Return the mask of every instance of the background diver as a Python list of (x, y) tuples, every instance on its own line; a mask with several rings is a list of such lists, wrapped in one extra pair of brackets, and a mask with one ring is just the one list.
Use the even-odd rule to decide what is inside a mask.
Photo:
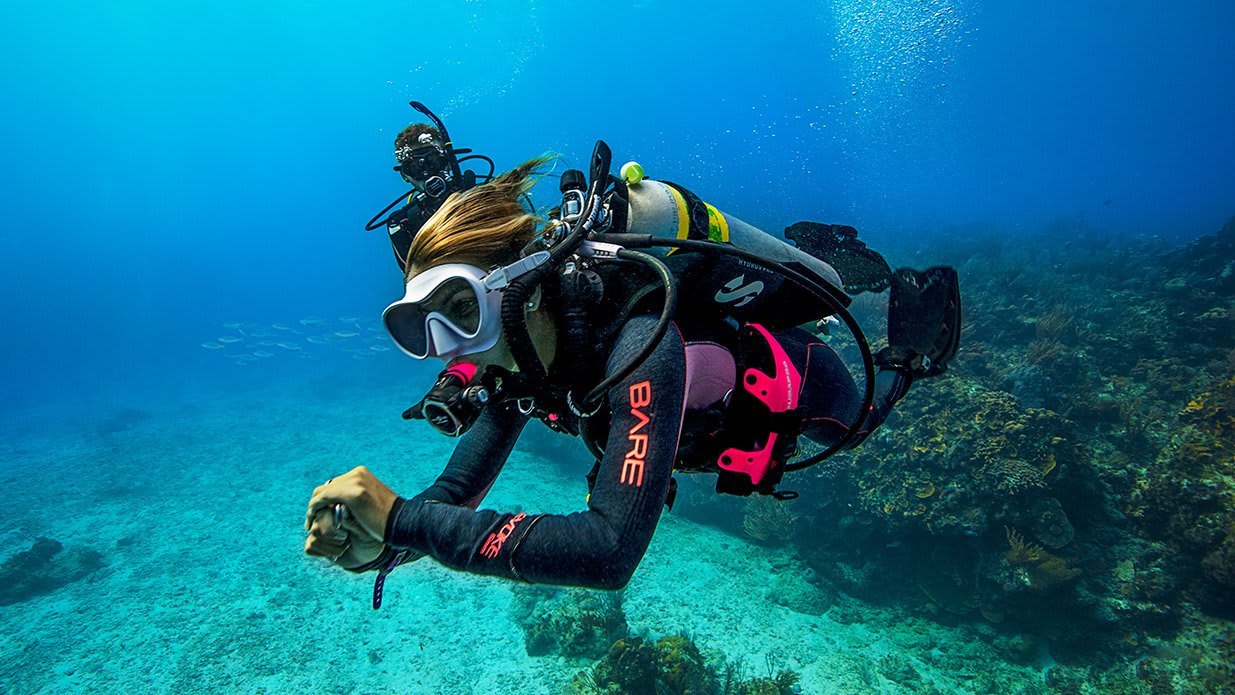
[[(644, 178), (641, 166), (628, 163), (619, 179), (609, 174), (609, 150), (601, 141), (593, 154), (589, 178), (574, 170), (562, 174), (563, 201), (544, 226), (521, 204), (548, 157), (534, 159), (482, 185), (448, 195), (412, 237), (401, 259), (407, 293), (384, 311), (384, 324), (401, 350), (416, 359), (438, 358), (447, 365), (428, 394), (404, 414), (461, 439), (439, 478), (411, 499), (400, 496), (362, 466), (315, 488), (306, 511), (306, 551), (354, 572), (377, 570), (373, 606), (380, 605), (383, 580), (393, 567), (426, 554), (455, 569), (534, 582), (616, 589), (627, 584), (650, 542), (663, 506), (672, 506), (675, 472), (715, 472), (719, 493), (797, 495), (776, 489), (784, 475), (860, 442), (881, 423), (914, 380), (941, 374), (957, 350), (961, 324), (959, 287), (953, 268), (891, 271), (882, 257), (865, 247), (850, 227), (798, 222), (786, 232), (797, 248), (712, 207), (679, 185)], [(496, 479), (524, 426), (534, 417), (555, 431), (580, 436), (597, 458), (588, 479), (587, 510), (567, 515), (508, 513), (476, 509)], [(874, 356), (846, 308), (850, 293), (890, 289), (888, 346)], [(833, 314), (844, 321), (859, 342), (867, 379), (860, 389), (839, 356), (816, 335), (798, 327)], [(826, 447), (822, 453), (794, 462), (800, 436)]]
[[(395, 171), (412, 187), (380, 211), (365, 225), (368, 232), (384, 226), (389, 236), (396, 260), (403, 271), (414, 234), (451, 194), (471, 189), (479, 181), (492, 180), (495, 169), (492, 159), (469, 149), (455, 147), (443, 122), (423, 104), (414, 101), (409, 104), (429, 119), (429, 123), (422, 122), (410, 124), (397, 135), (394, 145)], [(482, 175), (461, 166), (471, 160), (478, 160), (488, 165), (488, 172)]]

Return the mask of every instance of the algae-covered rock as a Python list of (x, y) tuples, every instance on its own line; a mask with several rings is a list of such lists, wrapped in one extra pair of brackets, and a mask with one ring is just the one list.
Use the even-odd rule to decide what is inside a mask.
[(625, 637), (614, 642), (605, 655), (593, 668), (578, 673), (566, 689), (567, 695), (624, 695), (628, 693), (671, 693), (683, 695), (719, 695), (717, 675), (693, 642), (682, 635), (662, 638), (653, 644), (638, 637)]
[(1062, 548), (1071, 542), (1075, 535), (1075, 530), (1070, 522), (1059, 501), (1053, 497), (1046, 497), (1038, 500), (1030, 507), (1031, 529), (1034, 537), (1046, 546), (1053, 549)]
[(512, 609), (512, 618), (519, 622), (525, 634), (525, 647), (529, 656), (540, 656), (552, 654), (568, 657), (597, 658), (606, 653), (614, 642), (629, 634), (620, 593), (591, 591), (580, 589), (564, 590), (540, 587), (523, 587), (521, 592), (516, 594)]
[(690, 639), (681, 634), (662, 638), (653, 644), (639, 637), (625, 637), (614, 642), (605, 656), (590, 669), (579, 672), (565, 689), (566, 695), (621, 695), (646, 693), (653, 695), (797, 695), (799, 674), (786, 668), (766, 677), (744, 678), (741, 660), (728, 660), (722, 654), (715, 663), (710, 663)]
[(83, 578), (104, 566), (103, 556), (96, 551), (88, 549), (72, 549), (66, 551), (61, 543), (53, 539), (40, 537), (35, 540), (30, 549), (17, 553), (0, 565), (0, 605), (11, 605), (48, 593)]
[(769, 600), (796, 612), (809, 615), (823, 615), (835, 602), (835, 593), (808, 581), (799, 572), (786, 572), (779, 575), (768, 593)]
[(717, 692), (716, 674), (708, 667), (705, 659), (696, 645), (683, 635), (660, 638), (655, 644), (657, 659), (658, 684), (663, 686), (664, 692), (686, 695), (711, 695)]
[(595, 668), (595, 682), (603, 687), (605, 692), (628, 693), (654, 693), (657, 680), (658, 653), (654, 646), (637, 637), (625, 637), (614, 642), (608, 651), (607, 655)]

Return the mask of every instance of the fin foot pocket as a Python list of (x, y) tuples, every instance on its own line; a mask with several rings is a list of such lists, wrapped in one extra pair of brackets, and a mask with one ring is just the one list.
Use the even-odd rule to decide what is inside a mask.
[(944, 373), (959, 347), (962, 318), (958, 275), (953, 267), (937, 266), (921, 271), (903, 267), (891, 275), (891, 291), (889, 301), (888, 338), (889, 346), (878, 353), (876, 360), (880, 366), (907, 370), (916, 378), (935, 376)]

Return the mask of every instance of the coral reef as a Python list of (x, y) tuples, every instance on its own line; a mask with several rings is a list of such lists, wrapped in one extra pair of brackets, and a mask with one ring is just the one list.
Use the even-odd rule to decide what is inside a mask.
[(1080, 570), (1070, 566), (1065, 560), (1045, 550), (1036, 544), (1028, 543), (1014, 529), (1008, 528), (1007, 533), (1009, 548), (1004, 554), (1004, 559), (1010, 567), (1015, 568), (1016, 583), (1032, 591), (1043, 592), (1050, 591), (1066, 584), (1081, 574)]
[(785, 669), (774, 671), (769, 664), (769, 676), (744, 678), (742, 661), (723, 658), (708, 660), (688, 636), (676, 635), (662, 638), (652, 643), (640, 637), (626, 636), (614, 642), (606, 655), (591, 668), (577, 673), (565, 690), (566, 695), (788, 695), (797, 693), (798, 673)]
[[(1113, 243), (1079, 221), (1061, 221), (1040, 242), (986, 247), (965, 234), (964, 248), (933, 248), (936, 258), (972, 258), (959, 266), (966, 297), (966, 325), (962, 347), (947, 376), (915, 386), (880, 429), (842, 465), (791, 479), (802, 495), (796, 550), (822, 577), (844, 591), (869, 601), (898, 602), (941, 621), (981, 619), (999, 627), (999, 652), (1023, 661), (1041, 646), (1063, 662), (1135, 656), (1148, 638), (1168, 640), (1189, 622), (1235, 617), (1235, 349), (1235, 218), (1218, 233), (1173, 250), (1158, 239), (1130, 239)], [(1067, 253), (1077, 238), (1089, 245), (1083, 253)], [(1068, 667), (1058, 667), (1054, 680), (1068, 682)], [(1188, 669), (1177, 664), (1167, 669), (1177, 675)]]
[(1181, 426), (1158, 457), (1137, 476), (1127, 510), (1144, 534), (1168, 543), (1196, 564), (1198, 573), (1193, 588), (1201, 603), (1220, 614), (1230, 616), (1235, 614), (1235, 376), (1228, 376), (1209, 389), (1189, 400), (1179, 416)]
[(979, 535), (1033, 506), (1051, 490), (1064, 475), (1064, 469), (1084, 464), (1086, 452), (1078, 442), (1071, 423), (1051, 410), (1022, 406), (1012, 394), (954, 380), (939, 382), (935, 395), (951, 406), (943, 408), (906, 404), (905, 418), (877, 433), (874, 444), (862, 448), (852, 465), (861, 505), (892, 528), (910, 526), (936, 534)]
[(523, 628), (527, 654), (533, 656), (553, 654), (573, 658), (597, 658), (605, 654), (616, 640), (629, 634), (620, 592), (599, 592), (580, 589), (561, 589), (553, 587), (524, 587), (513, 597), (511, 615)]

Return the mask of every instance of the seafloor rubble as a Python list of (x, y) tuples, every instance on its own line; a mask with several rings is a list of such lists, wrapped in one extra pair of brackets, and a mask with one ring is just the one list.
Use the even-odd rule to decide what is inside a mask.
[[(883, 427), (857, 451), (784, 482), (802, 498), (782, 504), (750, 499), (744, 520), (729, 513), (732, 503), (684, 485), (686, 515), (767, 544), (784, 544), (813, 569), (803, 575), (830, 596), (838, 592), (949, 624), (981, 623), (996, 650), (1013, 663), (1052, 663), (1045, 684), (1055, 692), (1235, 692), (1235, 487), (1235, 218), (1219, 231), (1177, 249), (1157, 238), (1110, 240), (1075, 222), (1061, 223), (1038, 240), (956, 229), (952, 248), (935, 245), (922, 257), (959, 266), (967, 316), (961, 352), (947, 376), (916, 385)], [(656, 644), (621, 642), (592, 674), (598, 678), (645, 652), (641, 663), (656, 664)], [(883, 308), (867, 294), (854, 307), (873, 316)]]

